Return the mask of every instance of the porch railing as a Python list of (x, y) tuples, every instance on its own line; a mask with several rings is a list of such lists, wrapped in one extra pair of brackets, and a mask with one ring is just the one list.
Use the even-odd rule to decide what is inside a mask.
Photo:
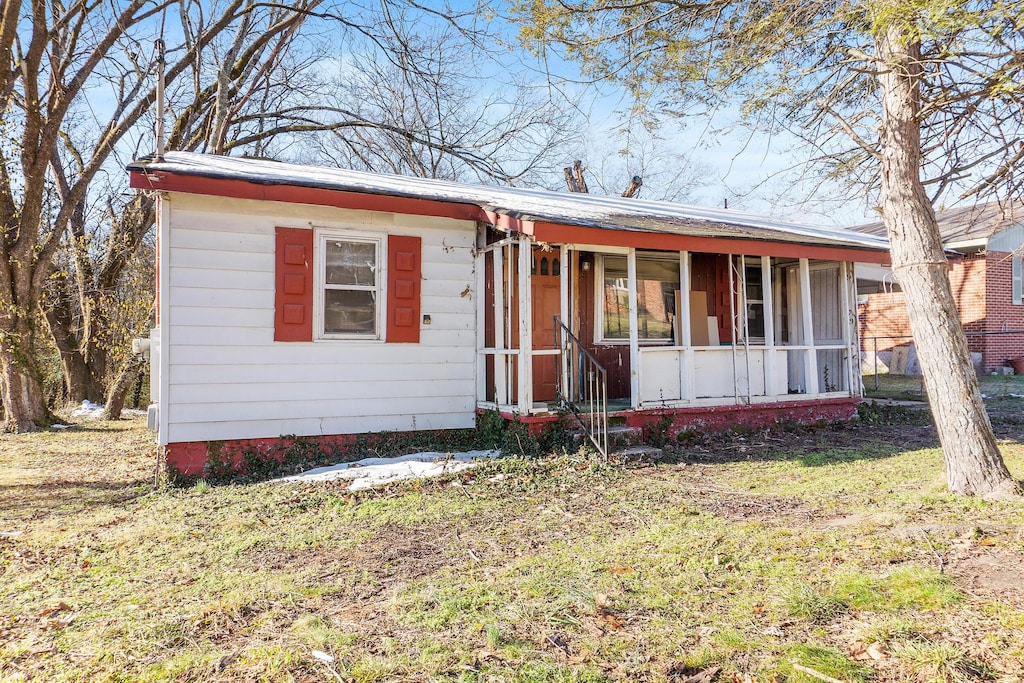
[(558, 316), (554, 316), (555, 345), (561, 351), (562, 367), (556, 374), (556, 396), (561, 405), (567, 409), (602, 456), (608, 456), (608, 412), (606, 371), (573, 333), (562, 322)]

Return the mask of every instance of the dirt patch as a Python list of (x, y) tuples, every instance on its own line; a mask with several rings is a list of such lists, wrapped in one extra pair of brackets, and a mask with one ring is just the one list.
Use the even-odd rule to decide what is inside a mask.
[(722, 518), (730, 520), (748, 520), (780, 522), (797, 518), (812, 520), (819, 514), (810, 506), (798, 498), (787, 498), (767, 495), (761, 496), (746, 496), (733, 493), (716, 493), (710, 494), (702, 494), (694, 503), (696, 507)]
[(946, 560), (948, 574), (953, 577), (958, 588), (971, 595), (985, 599), (994, 599), (1017, 606), (1024, 605), (1024, 555), (1009, 548), (989, 547), (972, 544), (950, 554)]
[[(939, 443), (934, 427), (929, 424), (867, 424), (863, 422), (849, 422), (787, 430), (779, 428), (744, 434), (729, 433), (690, 435), (686, 441), (678, 446), (672, 460), (697, 463), (743, 462), (761, 460), (782, 460), (798, 458), (805, 454), (827, 449), (856, 451), (867, 444), (871, 446), (871, 454), (862, 455), (863, 458), (883, 457), (905, 451), (939, 447)], [(1002, 438), (1012, 438), (1015, 433), (1019, 436), (1024, 429), (1007, 427), (998, 435)], [(890, 444), (890, 448), (882, 453), (878, 451), (879, 444)]]
[(308, 567), (316, 567), (318, 581), (343, 581), (371, 585), (374, 595), (384, 590), (392, 583), (412, 581), (434, 573), (440, 569), (451, 564), (450, 552), (455, 540), (455, 533), (440, 533), (437, 527), (410, 528), (396, 527), (382, 529), (371, 539), (353, 548), (341, 550), (327, 546), (293, 549), (286, 549), (271, 547), (260, 547), (248, 552), (244, 562), (253, 566), (278, 571), (291, 571)]

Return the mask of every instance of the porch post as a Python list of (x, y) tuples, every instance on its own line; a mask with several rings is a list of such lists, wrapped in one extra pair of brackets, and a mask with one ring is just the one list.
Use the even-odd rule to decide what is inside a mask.
[[(506, 247), (502, 246), (493, 250), (493, 257), (494, 319), (494, 346), (496, 350), (503, 351), (506, 347), (506, 339), (508, 335), (509, 322), (505, 307), (505, 290), (507, 286), (505, 278), (505, 262), (504, 258)], [(510, 402), (510, 395), (508, 383), (508, 357), (503, 353), (495, 353), (494, 360), (495, 404), (499, 409), (503, 406), (507, 406)]]
[(761, 260), (763, 312), (765, 341), (764, 360), (765, 384), (765, 396), (771, 396), (776, 395), (773, 384), (777, 368), (777, 355), (775, 349), (774, 318), (774, 299), (772, 283), (771, 256), (762, 256)]
[[(571, 264), (569, 247), (564, 244), (560, 246), (559, 261), (561, 265), (560, 274), (560, 319), (562, 324), (570, 328), (570, 279), (573, 275), (570, 264)], [(558, 359), (560, 378), (559, 390), (567, 400), (571, 394), (569, 390), (569, 366), (570, 359), (561, 350)], [(562, 342), (562, 332), (556, 326), (555, 330), (557, 342), (556, 346), (560, 349), (564, 349)]]
[(735, 283), (734, 262), (734, 255), (727, 255), (728, 265), (728, 278), (730, 313), (731, 339), (730, 349), (731, 351), (734, 397), (734, 402), (739, 403), (739, 386), (737, 362), (737, 353), (736, 349), (737, 341), (737, 330), (738, 314), (736, 308), (736, 298), (737, 292)]
[(679, 254), (680, 280), (680, 318), (677, 322), (681, 337), (676, 342), (684, 348), (680, 356), (680, 398), (684, 400), (692, 400), (695, 393), (694, 366), (694, 354), (692, 348), (692, 337), (690, 303), (690, 253), (682, 250)]
[(809, 258), (800, 258), (799, 263), (799, 276), (800, 280), (804, 343), (808, 348), (805, 357), (806, 389), (808, 395), (815, 395), (819, 393), (818, 384), (817, 358), (815, 349), (812, 314), (812, 305), (810, 283)]
[(739, 260), (737, 290), (740, 295), (739, 311), (736, 320), (737, 325), (742, 325), (742, 335), (744, 370), (744, 375), (746, 382), (746, 394), (743, 401), (748, 405), (752, 402), (753, 386), (750, 356), (749, 304), (747, 295), (746, 256), (741, 253)]
[(636, 248), (630, 247), (627, 254), (628, 303), (629, 307), (629, 337), (630, 359), (630, 389), (631, 407), (635, 409), (639, 407), (639, 389), (640, 385), (639, 370), (639, 362), (638, 300), (637, 289), (636, 256)]
[(518, 408), (520, 413), (526, 415), (532, 410), (532, 336), (531, 266), (533, 257), (530, 236), (522, 233), (519, 237), (518, 285), (519, 319)]
[(862, 395), (860, 375), (859, 329), (856, 304), (856, 292), (853, 263), (844, 261), (840, 263), (841, 295), (842, 299), (841, 310), (841, 320), (844, 320), (843, 333), (844, 342), (847, 348), (846, 368), (848, 381), (847, 386), (849, 395)]
[[(477, 362), (476, 367), (477, 403), (486, 401), (486, 368), (487, 356), (482, 352), (486, 347), (486, 333), (485, 326), (486, 314), (485, 305), (486, 277), (485, 273), (487, 253), (478, 248), (476, 252), (475, 266), (476, 270), (475, 294), (476, 300)], [(478, 225), (478, 245), (485, 240), (479, 233), (481, 229)]]

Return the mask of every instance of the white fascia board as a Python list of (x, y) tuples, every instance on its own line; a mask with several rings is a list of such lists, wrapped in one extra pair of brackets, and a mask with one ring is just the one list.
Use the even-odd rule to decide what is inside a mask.
[(985, 249), (988, 244), (988, 238), (977, 238), (975, 239), (947, 243), (943, 245), (945, 250), (954, 251), (977, 251)]

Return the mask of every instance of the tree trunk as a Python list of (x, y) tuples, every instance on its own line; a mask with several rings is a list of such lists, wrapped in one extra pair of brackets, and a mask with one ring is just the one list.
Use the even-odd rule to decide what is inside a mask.
[(82, 341), (74, 331), (75, 325), (68, 300), (59, 295), (47, 314), (47, 320), (50, 332), (61, 358), (67, 402), (76, 404), (86, 400), (101, 404), (104, 398), (103, 374), (106, 366), (106, 350), (94, 345), (88, 349), (92, 362), (87, 361), (86, 354), (82, 352)]
[(103, 415), (103, 419), (108, 420), (120, 419), (127, 394), (134, 383), (140, 367), (144, 361), (141, 356), (132, 355), (125, 362), (112, 385), (106, 399), (106, 404)]
[(4, 431), (23, 433), (34, 431), (48, 426), (53, 423), (53, 418), (46, 405), (41, 372), (35, 360), (31, 342), (32, 336), (29, 329), (17, 329), (16, 333), (5, 335), (0, 343), (0, 371), (3, 377), (1, 383), (5, 413)]
[(919, 114), (922, 67), (919, 43), (913, 42), (898, 22), (879, 29), (876, 38), (883, 118), (880, 127), (883, 214), (890, 242), (893, 271), (904, 292), (911, 329), (945, 461), (948, 488), (955, 493), (995, 498), (1020, 494), (1020, 487), (1010, 474), (1001, 457), (984, 405), (948, 276), (948, 268), (934, 211), (921, 181), (921, 158)]

